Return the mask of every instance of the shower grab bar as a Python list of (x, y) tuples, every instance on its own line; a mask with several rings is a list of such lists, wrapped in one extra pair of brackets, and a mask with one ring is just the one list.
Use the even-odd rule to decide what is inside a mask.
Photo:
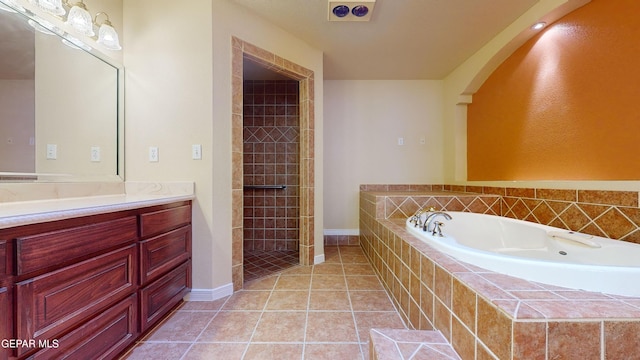
[(249, 185), (242, 187), (245, 189), (286, 189), (286, 185)]

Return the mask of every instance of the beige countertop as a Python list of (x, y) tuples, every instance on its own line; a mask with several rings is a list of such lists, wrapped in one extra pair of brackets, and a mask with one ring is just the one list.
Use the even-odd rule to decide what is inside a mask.
[(195, 199), (194, 190), (194, 184), (189, 182), (171, 183), (145, 183), (138, 182), (125, 185), (125, 192), (118, 194), (95, 195), (61, 198), (52, 198), (41, 200), (17, 201), (0, 203), (0, 229), (30, 224), (98, 214), (166, 204), (179, 201), (191, 200)]

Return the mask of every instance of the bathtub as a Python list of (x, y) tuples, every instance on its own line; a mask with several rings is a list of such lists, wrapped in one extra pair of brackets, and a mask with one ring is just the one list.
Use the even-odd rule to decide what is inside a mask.
[(435, 220), (442, 223), (442, 237), (425, 232), (407, 219), (406, 225), (409, 232), (436, 249), (461, 261), (492, 271), (540, 283), (575, 289), (618, 295), (640, 297), (640, 288), (637, 284), (640, 279), (640, 245), (580, 233), (520, 220), (497, 216), (463, 212), (447, 212), (453, 219), (447, 220), (440, 216)]

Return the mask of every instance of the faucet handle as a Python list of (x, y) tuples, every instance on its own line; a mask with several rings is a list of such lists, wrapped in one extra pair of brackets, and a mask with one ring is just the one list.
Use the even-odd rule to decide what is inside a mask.
[(423, 212), (423, 210), (422, 209), (418, 209), (411, 218), (410, 221), (412, 223), (417, 227), (420, 221), (421, 215)]
[(434, 227), (432, 233), (432, 235), (436, 235), (440, 237), (444, 237), (443, 236), (441, 228), (443, 225), (444, 227), (444, 223), (438, 221), (434, 222)]

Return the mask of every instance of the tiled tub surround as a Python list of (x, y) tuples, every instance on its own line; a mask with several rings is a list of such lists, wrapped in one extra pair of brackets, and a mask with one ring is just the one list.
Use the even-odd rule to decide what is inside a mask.
[[(436, 329), (440, 331), (463, 359), (640, 359), (640, 298), (628, 298), (561, 288), (535, 283), (488, 271), (463, 263), (435, 250), (411, 235), (405, 229), (405, 218), (399, 216), (401, 207), (408, 211), (410, 202), (423, 201), (445, 203), (444, 210), (450, 210), (446, 204), (469, 204), (455, 211), (468, 211), (482, 203), (486, 205), (485, 213), (495, 212), (495, 205), (489, 201), (491, 195), (449, 193), (449, 197), (439, 189), (429, 192), (423, 188), (399, 189), (392, 187), (392, 191), (362, 191), (360, 197), (361, 245), (406, 322), (415, 329), (425, 330)], [(405, 205), (396, 207), (403, 196)], [(496, 200), (502, 197), (493, 194)]]
[[(414, 213), (418, 208), (433, 206), (439, 209), (446, 207), (447, 211), (466, 211), (499, 215), (589, 234), (636, 243), (640, 243), (640, 191), (620, 191), (526, 188), (513, 188), (478, 186), (440, 185), (361, 185), (360, 191), (390, 192), (386, 198), (378, 201), (384, 201), (385, 213), (386, 218), (406, 218)], [(497, 196), (501, 200), (497, 203), (485, 204), (477, 200), (485, 200), (489, 196)], [(478, 199), (466, 197), (452, 197), (451, 194), (478, 194)], [(419, 194), (420, 191), (429, 191), (433, 196), (417, 198), (411, 194)], [(490, 205), (488, 211), (485, 205)]]
[[(243, 238), (245, 251), (298, 250), (299, 228), (299, 157), (300, 139), (298, 81), (290, 80), (245, 80), (243, 96), (244, 100), (243, 119), (243, 158), (244, 210)], [(255, 185), (284, 185), (285, 189), (252, 189), (248, 187)]]

